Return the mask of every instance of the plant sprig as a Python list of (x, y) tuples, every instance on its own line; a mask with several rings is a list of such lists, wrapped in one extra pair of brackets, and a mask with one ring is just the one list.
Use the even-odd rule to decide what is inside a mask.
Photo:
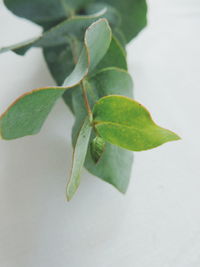
[(35, 134), (39, 132), (58, 98), (62, 97), (73, 113), (76, 119), (72, 132), (72, 140), (74, 148), (73, 161), (71, 175), (67, 187), (67, 200), (71, 199), (75, 193), (80, 183), (80, 176), (83, 165), (93, 174), (113, 185), (121, 192), (126, 192), (129, 182), (133, 156), (131, 151), (140, 151), (154, 148), (167, 142), (180, 139), (176, 134), (155, 124), (146, 108), (134, 100), (132, 94), (133, 83), (127, 69), (125, 46), (146, 24), (146, 0), (103, 0), (64, 0), (60, 1), (52, 0), (4, 0), (5, 5), (15, 14), (30, 20), (42, 26), (44, 30), (42, 35), (16, 45), (0, 49), (0, 53), (11, 50), (20, 55), (24, 55), (31, 47), (41, 47), (48, 66), (58, 86), (47, 87), (36, 89), (25, 94), (18, 98), (0, 117), (0, 135), (2, 139), (9, 140)]

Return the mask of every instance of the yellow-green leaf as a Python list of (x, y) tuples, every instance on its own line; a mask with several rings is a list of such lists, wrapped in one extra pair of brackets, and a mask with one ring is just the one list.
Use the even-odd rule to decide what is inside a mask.
[(176, 134), (155, 124), (152, 119), (147, 109), (137, 102), (129, 98), (123, 96), (111, 95), (113, 96), (102, 97), (95, 105), (93, 111), (94, 121), (95, 127), (101, 137), (112, 144), (117, 145), (123, 148), (134, 151), (138, 151), (150, 149), (161, 145), (164, 143), (180, 139)]

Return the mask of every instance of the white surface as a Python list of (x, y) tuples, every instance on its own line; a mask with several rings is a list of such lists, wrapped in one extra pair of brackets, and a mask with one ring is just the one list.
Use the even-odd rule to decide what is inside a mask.
[[(148, 107), (156, 121), (163, 126), (173, 130), (182, 136), (183, 141), (170, 143), (148, 152), (136, 153), (131, 183), (127, 195), (122, 196), (110, 186), (84, 171), (80, 188), (75, 198), (68, 204), (65, 200), (65, 185), (69, 170), (71, 155), (70, 129), (73, 123), (72, 115), (62, 102), (58, 102), (39, 135), (9, 142), (0, 141), (0, 267), (122, 267), (200, 267), (200, 165), (199, 161), (200, 155), (199, 96), (200, 98), (200, 0), (150, 0), (149, 25), (129, 47), (130, 71), (134, 78), (136, 99)], [(46, 67), (39, 49), (33, 49), (24, 58), (11, 53), (0, 55), (1, 88), (0, 93), (0, 111), (2, 112), (16, 97), (30, 89), (53, 83)], [(39, 28), (24, 20), (15, 17), (0, 4), (0, 46), (16, 42), (36, 35), (40, 32)]]

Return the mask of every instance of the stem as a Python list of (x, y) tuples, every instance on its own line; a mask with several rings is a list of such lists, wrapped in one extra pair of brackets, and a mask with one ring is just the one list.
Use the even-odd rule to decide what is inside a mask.
[[(84, 86), (84, 81), (81, 81), (80, 84), (82, 91), (82, 93), (86, 109), (89, 116), (89, 119), (92, 124), (93, 119), (92, 112), (89, 102), (87, 95), (87, 91), (85, 85)], [(77, 40), (75, 39), (71, 39), (71, 45), (72, 53), (74, 64), (77, 64), (78, 58), (77, 53), (78, 55)]]
[(85, 105), (87, 112), (89, 116), (90, 120), (92, 120), (92, 113), (89, 102), (87, 95), (87, 91), (84, 85), (84, 84), (83, 80), (80, 84), (81, 88), (82, 88), (82, 92)]

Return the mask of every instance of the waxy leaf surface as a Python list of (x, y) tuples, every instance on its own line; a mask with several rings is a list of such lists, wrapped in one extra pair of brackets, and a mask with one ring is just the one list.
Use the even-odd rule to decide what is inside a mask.
[(176, 140), (180, 139), (176, 134), (170, 131), (160, 127), (155, 124), (152, 119), (148, 111), (142, 105), (135, 101), (129, 98), (122, 96), (113, 95), (101, 98), (95, 105), (93, 111), (95, 127), (101, 137), (107, 141), (113, 144), (129, 150), (136, 151), (151, 149), (160, 145), (167, 142)]

